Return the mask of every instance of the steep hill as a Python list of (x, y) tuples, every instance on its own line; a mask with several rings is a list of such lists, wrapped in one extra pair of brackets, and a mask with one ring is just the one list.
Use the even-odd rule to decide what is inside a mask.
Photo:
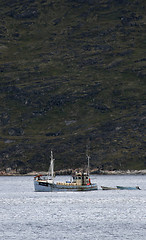
[(19, 172), (23, 173), (35, 170), (47, 170), (50, 156), (50, 149), (54, 151), (56, 161), (55, 170), (61, 169), (83, 167), (86, 162), (86, 144), (90, 148), (91, 168), (109, 169), (146, 169), (146, 162), (144, 154), (144, 129), (145, 123), (144, 100), (144, 89), (146, 58), (144, 54), (145, 48), (146, 31), (145, 0), (58, 0), (0, 0), (0, 6), (0, 138), (0, 169), (4, 170), (8, 168), (15, 169)]

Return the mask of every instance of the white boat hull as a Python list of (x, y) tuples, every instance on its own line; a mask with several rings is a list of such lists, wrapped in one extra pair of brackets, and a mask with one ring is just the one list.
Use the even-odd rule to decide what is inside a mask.
[(49, 183), (45, 182), (41, 182), (34, 180), (34, 187), (36, 192), (52, 192), (69, 191), (89, 191), (96, 190), (98, 189), (96, 184), (84, 185), (67, 185), (64, 183), (65, 184)]

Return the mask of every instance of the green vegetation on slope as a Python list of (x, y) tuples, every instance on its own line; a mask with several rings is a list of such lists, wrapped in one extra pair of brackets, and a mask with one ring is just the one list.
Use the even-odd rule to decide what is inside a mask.
[(8, 1), (1, 0), (0, 7), (1, 18), (0, 23), (0, 170), (11, 168), (21, 172), (27, 172), (33, 170), (48, 170), (50, 150), (54, 150), (56, 161), (55, 169), (83, 167), (86, 163), (85, 155), (87, 142), (90, 140), (91, 167), (103, 169), (144, 169), (146, 164), (144, 156), (144, 95), (145, 63), (146, 59), (144, 55), (145, 45), (145, 1), (109, 0), (36, 0)]

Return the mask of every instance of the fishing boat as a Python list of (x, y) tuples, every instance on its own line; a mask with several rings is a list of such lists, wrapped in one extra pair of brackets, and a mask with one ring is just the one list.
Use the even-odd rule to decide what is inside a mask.
[(117, 186), (117, 189), (122, 190), (141, 190), (139, 186), (133, 187), (129, 187), (121, 186)]
[(55, 181), (54, 168), (54, 162), (53, 153), (51, 150), (51, 158), (49, 170), (47, 176), (38, 175), (34, 177), (34, 187), (36, 192), (47, 192), (66, 191), (86, 191), (97, 190), (97, 184), (95, 183), (91, 183), (90, 177), (89, 174), (89, 155), (88, 158), (88, 166), (87, 171), (82, 171), (76, 172), (72, 175), (72, 179), (70, 181), (62, 182), (57, 182)]
[(102, 186), (101, 185), (102, 190), (117, 190), (117, 188), (110, 187)]

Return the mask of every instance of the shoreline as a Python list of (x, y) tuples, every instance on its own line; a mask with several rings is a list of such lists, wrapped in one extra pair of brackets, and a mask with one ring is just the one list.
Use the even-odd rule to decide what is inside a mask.
[[(146, 175), (146, 169), (140, 170), (114, 170), (116, 171), (102, 170), (94, 169), (90, 171), (90, 175)], [(47, 175), (48, 173), (43, 171), (37, 172), (38, 171), (34, 171), (24, 174), (17, 173), (16, 171), (4, 172), (6, 171), (0, 171), (0, 176), (35, 176), (40, 174), (41, 175)], [(67, 169), (69, 170), (65, 170), (55, 171), (55, 175), (57, 176), (57, 175), (61, 176), (62, 175), (70, 175), (75, 171), (77, 170)]]

